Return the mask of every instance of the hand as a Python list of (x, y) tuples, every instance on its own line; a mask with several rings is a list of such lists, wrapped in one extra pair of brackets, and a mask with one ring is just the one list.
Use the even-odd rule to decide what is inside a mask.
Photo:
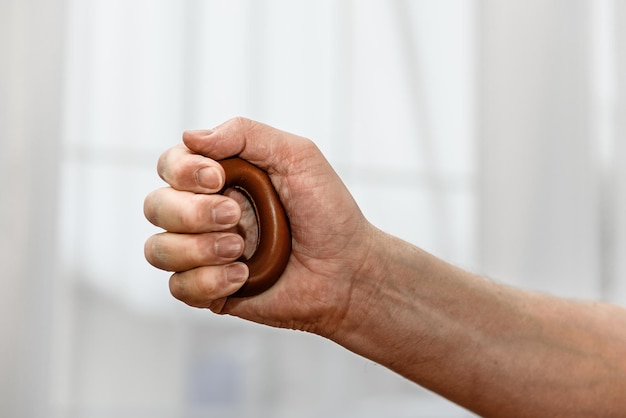
[[(365, 263), (375, 229), (366, 220), (346, 188), (318, 149), (311, 141), (247, 119), (235, 118), (210, 131), (188, 131), (183, 134), (183, 143), (166, 151), (159, 160), (158, 173), (171, 187), (156, 190), (147, 196), (144, 209), (147, 219), (168, 231), (147, 239), (145, 250), (147, 260), (156, 267), (175, 272), (170, 279), (170, 290), (173, 296), (192, 306), (208, 308), (217, 313), (226, 313), (273, 326), (299, 329), (326, 334), (333, 332), (349, 308), (352, 290)], [(290, 221), (292, 236), (292, 254), (283, 274), (273, 287), (258, 296), (247, 298), (227, 298), (241, 287), (247, 276), (246, 265), (235, 261), (242, 254), (245, 235), (249, 242), (255, 242), (254, 215), (245, 199), (214, 194), (223, 186), (224, 172), (216, 161), (236, 155), (267, 171), (280, 197)], [(251, 248), (249, 244), (244, 246), (249, 255)]]

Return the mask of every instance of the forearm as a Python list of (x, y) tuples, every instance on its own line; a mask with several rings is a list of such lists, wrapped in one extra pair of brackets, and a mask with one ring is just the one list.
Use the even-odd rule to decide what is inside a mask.
[(379, 233), (378, 244), (372, 250), (367, 265), (354, 287), (350, 306), (341, 327), (329, 337), (351, 350), (380, 363), (416, 382), (482, 415), (515, 416), (608, 416), (626, 411), (626, 315), (622, 309), (605, 305), (574, 302), (526, 292), (499, 285), (452, 266), (398, 239)]

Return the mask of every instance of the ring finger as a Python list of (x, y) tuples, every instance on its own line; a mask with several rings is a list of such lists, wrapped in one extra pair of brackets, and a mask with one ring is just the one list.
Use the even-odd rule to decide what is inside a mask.
[(183, 234), (165, 232), (151, 236), (146, 242), (144, 250), (147, 261), (157, 268), (168, 271), (185, 271), (201, 266), (226, 264), (235, 260), (242, 255), (244, 248), (244, 239), (237, 234), (229, 233)]

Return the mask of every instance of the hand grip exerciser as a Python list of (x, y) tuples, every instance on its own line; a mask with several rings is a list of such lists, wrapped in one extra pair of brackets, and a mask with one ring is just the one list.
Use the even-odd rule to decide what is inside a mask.
[(249, 260), (241, 259), (249, 267), (249, 277), (245, 284), (232, 296), (237, 297), (244, 297), (257, 295), (271, 287), (284, 271), (291, 253), (291, 237), (288, 219), (278, 196), (266, 172), (238, 157), (218, 161), (225, 170), (225, 184), (220, 194), (229, 188), (233, 188), (241, 192), (247, 197), (255, 211), (258, 229), (258, 238), (256, 250)]

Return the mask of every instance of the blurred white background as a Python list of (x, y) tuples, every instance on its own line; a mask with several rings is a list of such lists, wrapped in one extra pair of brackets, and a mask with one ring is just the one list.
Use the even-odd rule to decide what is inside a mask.
[(268, 328), (186, 307), (169, 296), (166, 273), (151, 268), (143, 258), (143, 241), (156, 230), (142, 218), (143, 197), (161, 184), (154, 170), (159, 153), (178, 142), (184, 129), (208, 128), (239, 114), (312, 138), (335, 166), (372, 223), (450, 261), (500, 281), (569, 297), (602, 299), (626, 304), (626, 86), (626, 2), (615, 0), (367, 0), (311, 0), (307, 1), (201, 0), (0, 0), (0, 173), (2, 177), (0, 236), (0, 417), (465, 417), (471, 414), (378, 366), (316, 336)]

